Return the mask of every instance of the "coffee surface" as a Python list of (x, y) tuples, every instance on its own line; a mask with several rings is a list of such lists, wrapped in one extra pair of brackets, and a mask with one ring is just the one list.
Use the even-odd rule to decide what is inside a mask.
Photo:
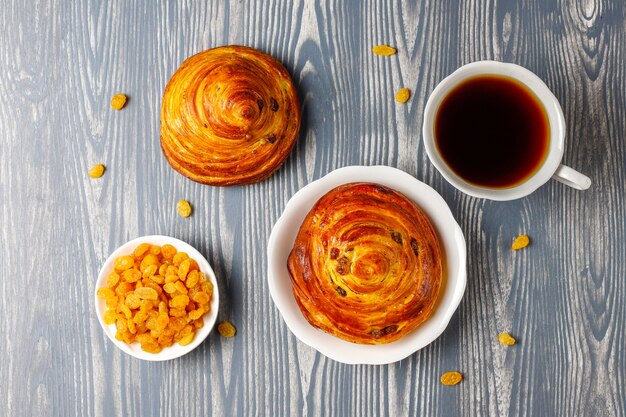
[(435, 119), (435, 139), (436, 145), (443, 159), (454, 172), (468, 182), (478, 186), (492, 188), (509, 188), (520, 184), (533, 175), (539, 168), (545, 159), (549, 144), (550, 129), (546, 112), (541, 102), (526, 86), (509, 77), (494, 75), (483, 75), (467, 79), (450, 91), (441, 104)]

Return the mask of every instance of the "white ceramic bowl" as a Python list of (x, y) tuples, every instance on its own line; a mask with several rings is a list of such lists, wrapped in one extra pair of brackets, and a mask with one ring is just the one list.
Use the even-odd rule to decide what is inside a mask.
[[(126, 243), (114, 251), (106, 260), (100, 271), (95, 288), (95, 304), (98, 320), (105, 333), (116, 346), (126, 353), (139, 359), (150, 361), (161, 361), (173, 359), (184, 355), (196, 348), (210, 333), (216, 321), (219, 305), (219, 293), (215, 275), (210, 265), (204, 256), (190, 245), (176, 238), (159, 235), (153, 235), (136, 238)], [(100, 299), (97, 294), (99, 288), (106, 286), (106, 278), (113, 269), (114, 259), (120, 256), (129, 255), (140, 243), (148, 243), (161, 246), (167, 244), (174, 246), (180, 252), (185, 252), (198, 263), (200, 270), (213, 283), (213, 293), (211, 301), (211, 311), (203, 316), (204, 326), (198, 330), (192, 342), (188, 345), (182, 346), (177, 343), (165, 348), (161, 352), (154, 354), (143, 351), (138, 343), (129, 344), (119, 341), (115, 338), (116, 330), (115, 324), (109, 325), (104, 323), (103, 316), (107, 308), (104, 300)]]
[[(305, 186), (294, 195), (287, 204), (283, 213), (276, 223), (270, 235), (268, 246), (268, 275), (270, 294), (291, 332), (300, 340), (331, 359), (348, 364), (387, 364), (403, 359), (434, 341), (444, 330), (460, 302), (466, 286), (466, 246), (463, 234), (444, 200), (435, 190), (399, 169), (383, 166), (352, 166), (335, 170), (324, 177)], [(431, 221), (437, 233), (445, 259), (444, 266), (444, 283), (438, 304), (432, 316), (415, 330), (397, 341), (381, 345), (365, 345), (348, 342), (324, 332), (310, 325), (301, 312), (293, 295), (290, 277), (287, 267), (287, 260), (302, 222), (315, 203), (326, 193), (337, 186), (352, 182), (372, 182), (387, 186), (402, 193), (421, 207)]]

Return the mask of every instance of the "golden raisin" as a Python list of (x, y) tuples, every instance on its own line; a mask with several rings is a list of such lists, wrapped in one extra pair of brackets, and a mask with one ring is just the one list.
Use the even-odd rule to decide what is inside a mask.
[(146, 243), (141, 243), (133, 252), (133, 256), (138, 259), (142, 257), (150, 248), (150, 244)]
[(189, 272), (194, 271), (194, 270), (199, 271), (199, 266), (197, 262), (193, 259), (191, 258), (189, 258)]
[(120, 313), (122, 313), (125, 317), (127, 319), (131, 319), (132, 317), (132, 313), (129, 308), (129, 307), (124, 304), (118, 304), (118, 308)]
[(198, 284), (200, 277), (198, 271), (194, 270), (194, 271), (189, 272), (185, 283), (188, 288), (192, 288), (196, 286)]
[(218, 330), (220, 334), (224, 337), (231, 337), (235, 336), (236, 332), (236, 329), (234, 325), (228, 321), (222, 321), (218, 326)]
[(159, 264), (158, 257), (152, 253), (148, 253), (141, 261), (140, 268), (142, 271), (148, 267), (148, 266), (153, 265), (157, 266)]
[(454, 371), (444, 373), (441, 377), (440, 380), (443, 385), (447, 385), (450, 386), (455, 385), (461, 382), (463, 378), (462, 374), (458, 372)]
[(386, 45), (377, 45), (372, 48), (372, 52), (376, 55), (383, 56), (389, 56), (394, 55), (398, 52), (397, 51), (396, 49), (390, 46)]
[(170, 326), (172, 330), (177, 331), (181, 330), (185, 326), (187, 322), (185, 318), (179, 317), (174, 317), (170, 319)]
[(179, 279), (178, 275), (172, 274), (168, 274), (170, 275), (166, 275), (164, 281), (166, 283), (174, 283), (178, 281)]
[(129, 292), (134, 290), (134, 288), (132, 284), (127, 282), (122, 282), (117, 285), (115, 289), (115, 293), (118, 295), (124, 295)]
[(142, 270), (142, 275), (144, 278), (148, 278), (153, 276), (157, 271), (157, 266), (153, 264), (154, 265), (149, 265), (143, 269)]
[(149, 329), (154, 329), (156, 326), (156, 320), (158, 316), (157, 315), (155, 311), (152, 311), (148, 312), (148, 317), (146, 320), (146, 327)]
[(514, 240), (511, 246), (512, 250), (519, 250), (524, 248), (529, 245), (530, 241), (528, 236), (526, 235), (518, 235)]
[(103, 317), (105, 324), (110, 325), (115, 323), (117, 318), (115, 313), (113, 310), (109, 309), (107, 310), (106, 310)]
[(130, 309), (136, 309), (140, 308), (141, 302), (140, 298), (139, 297), (136, 293), (138, 290), (135, 290), (135, 293), (130, 293), (126, 296), (125, 303)]
[(163, 289), (166, 293), (171, 294), (175, 293), (176, 292), (176, 288), (174, 283), (170, 282), (168, 282), (163, 285)]
[(202, 284), (202, 289), (209, 297), (210, 298), (213, 292), (213, 284), (209, 281), (203, 281)]
[(185, 346), (191, 343), (193, 340), (195, 336), (195, 333), (191, 332), (180, 339), (178, 342), (180, 345)]
[(140, 310), (140, 311), (137, 312), (133, 318), (133, 321), (137, 324), (143, 323), (147, 320), (148, 316), (149, 315), (145, 312)]
[(114, 268), (117, 270), (123, 271), (132, 268), (134, 264), (134, 260), (132, 257), (128, 256), (122, 256), (117, 258), (116, 258), (114, 262)]
[(142, 274), (135, 268), (131, 268), (133, 269), (129, 269), (125, 270), (122, 274), (122, 277), (125, 281), (130, 283), (134, 283), (140, 280), (142, 276)]
[(145, 343), (147, 344), (142, 344), (141, 346), (143, 350), (149, 353), (157, 354), (157, 353), (161, 352), (162, 348), (158, 343)]
[(188, 293), (188, 289), (187, 288), (182, 281), (176, 281), (174, 284), (176, 291), (182, 294), (186, 294)]
[(205, 304), (209, 302), (210, 298), (206, 292), (202, 291), (193, 295), (192, 300), (200, 304)]
[(102, 287), (97, 291), (97, 295), (101, 298), (105, 300), (115, 297), (115, 295), (114, 291), (107, 287)]
[(114, 271), (107, 276), (106, 282), (108, 287), (110, 288), (115, 287), (115, 286), (119, 281), (121, 276)]
[(136, 336), (136, 341), (142, 344), (144, 343), (148, 343), (152, 342), (152, 339), (149, 334), (145, 333), (144, 333)]
[(499, 342), (503, 345), (507, 346), (511, 346), (515, 344), (516, 343), (516, 339), (511, 336), (510, 334), (506, 333), (500, 333), (498, 337)]
[(118, 111), (122, 109), (125, 105), (127, 101), (127, 97), (123, 94), (120, 93), (113, 96), (111, 100), (111, 106), (113, 109)]
[(196, 320), (199, 318), (204, 314), (204, 310), (201, 308), (200, 308), (190, 311), (188, 315), (191, 320)]
[(186, 218), (190, 216), (192, 212), (192, 210), (191, 206), (189, 202), (182, 199), (178, 201), (177, 206), (177, 210), (180, 217)]
[(192, 325), (187, 324), (187, 325), (184, 326), (174, 338), (179, 340), (189, 335), (190, 334), (192, 334), (194, 329)]
[(144, 286), (145, 287), (150, 288), (157, 292), (157, 297), (161, 295), (163, 292), (163, 290), (161, 286), (156, 283), (151, 281), (152, 280), (145, 280), (147, 281)]
[(162, 253), (164, 259), (172, 259), (177, 252), (176, 247), (175, 249), (172, 245), (166, 244), (161, 247), (161, 255)]
[(105, 166), (102, 164), (96, 164), (90, 169), (88, 173), (89, 177), (94, 178), (94, 179), (102, 177), (105, 171)]
[(170, 320), (168, 315), (166, 314), (160, 314), (157, 316), (156, 325), (156, 330), (161, 330), (165, 329), (167, 325), (168, 325)]
[(163, 333), (157, 339), (159, 345), (164, 347), (172, 345), (174, 342), (174, 341), (173, 337), (167, 334)]
[(172, 260), (173, 264), (177, 267), (186, 259), (189, 257), (187, 253), (183, 252), (179, 252), (174, 255)]
[(170, 302), (170, 306), (174, 308), (182, 308), (186, 306), (189, 302), (189, 298), (188, 296), (183, 294), (184, 295), (176, 295)]
[(126, 342), (125, 343), (129, 344), (133, 343), (134, 339), (134, 335), (131, 334), (128, 330), (128, 329), (124, 332), (122, 332), (122, 341)]
[(148, 287), (143, 287), (135, 290), (135, 293), (138, 298), (148, 300), (156, 300), (158, 299), (158, 295), (157, 291), (152, 288)]
[(136, 325), (133, 320), (127, 320), (126, 324), (128, 331), (132, 334), (136, 334), (137, 330)]
[(178, 273), (179, 278), (184, 281), (185, 280), (190, 269), (191, 264), (191, 260), (189, 258), (182, 261), (179, 266)]
[(126, 329), (126, 324), (124, 320), (123, 319), (119, 319), (116, 321), (116, 325), (118, 333), (120, 333), (120, 336)]
[(172, 308), (169, 313), (171, 317), (182, 317), (186, 316), (187, 312), (183, 309), (176, 308)]
[(140, 310), (143, 312), (148, 312), (154, 308), (154, 304), (149, 300), (142, 300), (141, 303)]
[(405, 103), (409, 100), (411, 93), (409, 89), (407, 88), (401, 88), (396, 94), (395, 100), (400, 103)]
[(161, 285), (164, 284), (165, 280), (165, 277), (162, 275), (153, 275), (149, 277), (150, 279), (151, 280), (157, 284)]
[(108, 308), (113, 309), (116, 307), (117, 307), (118, 301), (117, 295), (113, 297), (105, 300), (105, 303)]

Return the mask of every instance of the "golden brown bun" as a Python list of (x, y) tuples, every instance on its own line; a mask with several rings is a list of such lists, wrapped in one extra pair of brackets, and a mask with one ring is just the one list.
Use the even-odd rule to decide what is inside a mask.
[(195, 181), (212, 185), (238, 185), (258, 182), (270, 176), (284, 161), (294, 145), (300, 125), (300, 109), (296, 91), (289, 74), (278, 60), (255, 49), (239, 46), (224, 46), (201, 52), (187, 59), (171, 78), (165, 90), (161, 112), (161, 147), (168, 161), (175, 170)]
[(300, 229), (288, 260), (294, 296), (304, 316), (312, 325), (347, 341), (364, 344), (380, 344), (395, 341), (413, 330), (432, 314), (442, 284), (442, 261), (438, 240), (430, 222), (422, 210), (402, 194), (384, 186), (370, 183), (350, 183), (335, 188), (322, 197), (309, 212)]

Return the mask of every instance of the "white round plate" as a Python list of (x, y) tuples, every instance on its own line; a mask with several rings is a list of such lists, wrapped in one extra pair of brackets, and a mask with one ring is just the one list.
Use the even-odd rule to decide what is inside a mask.
[[(466, 287), (466, 246), (463, 234), (445, 201), (435, 190), (401, 170), (385, 166), (352, 166), (338, 169), (300, 189), (288, 202), (283, 213), (274, 226), (268, 242), (268, 282), (271, 296), (291, 332), (301, 341), (333, 360), (349, 364), (387, 364), (401, 360), (431, 343), (443, 332), (460, 302)], [(324, 332), (310, 325), (301, 312), (293, 295), (290, 275), (287, 268), (288, 257), (302, 222), (315, 203), (326, 193), (337, 186), (353, 182), (371, 182), (387, 186), (402, 193), (417, 204), (428, 216), (439, 238), (444, 259), (444, 281), (438, 303), (432, 316), (412, 332), (395, 342), (379, 345), (367, 345), (348, 342)]]
[[(129, 355), (146, 361), (163, 361), (173, 359), (185, 355), (197, 347), (210, 333), (215, 323), (219, 306), (219, 293), (215, 275), (208, 261), (194, 247), (176, 238), (159, 235), (151, 235), (137, 238), (126, 243), (117, 249), (108, 257), (100, 271), (95, 288), (95, 304), (98, 320), (105, 333), (116, 346)], [(140, 243), (147, 243), (161, 246), (169, 244), (175, 247), (178, 252), (185, 252), (198, 263), (200, 271), (213, 283), (213, 293), (211, 301), (211, 310), (203, 316), (204, 326), (198, 330), (192, 342), (188, 345), (182, 346), (177, 343), (165, 348), (160, 352), (155, 354), (146, 352), (142, 350), (139, 343), (127, 344), (114, 338), (117, 330), (115, 324), (109, 325), (105, 324), (103, 317), (107, 308), (104, 300), (98, 297), (97, 292), (100, 288), (106, 286), (106, 278), (113, 269), (114, 261), (117, 257), (131, 254)]]

